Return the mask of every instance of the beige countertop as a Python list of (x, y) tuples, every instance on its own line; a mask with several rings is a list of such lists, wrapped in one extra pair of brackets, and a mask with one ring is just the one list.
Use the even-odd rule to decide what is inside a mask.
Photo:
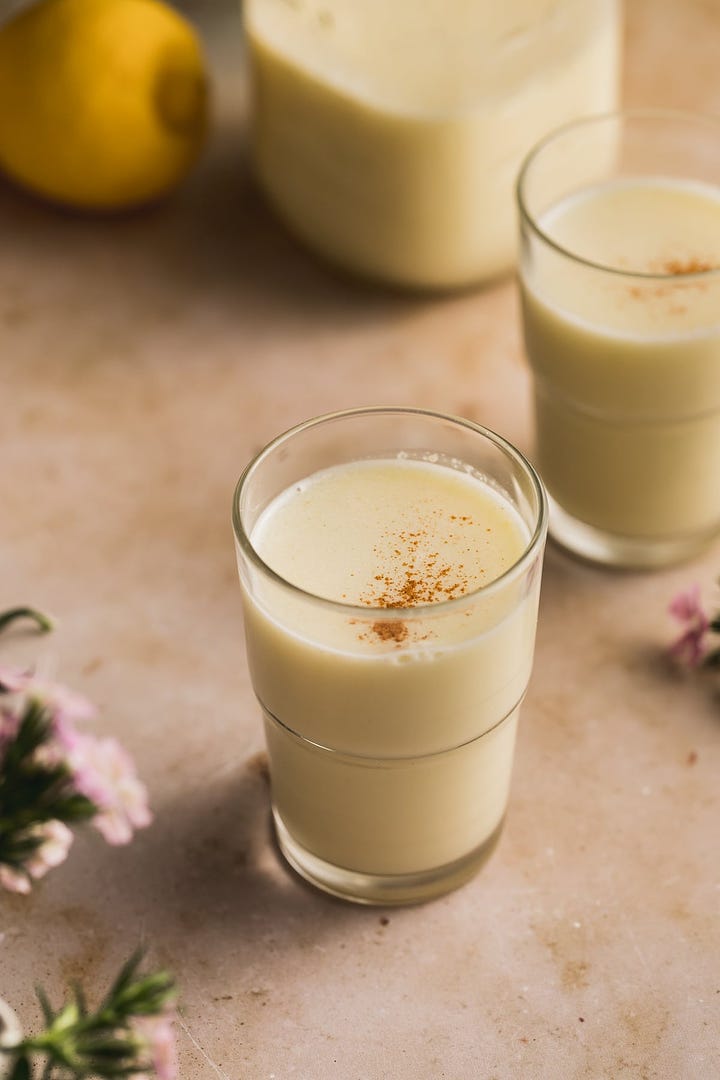
[[(179, 1040), (183, 1080), (525, 1080), (720, 1077), (720, 711), (712, 682), (675, 673), (661, 659), (673, 631), (665, 607), (676, 589), (698, 580), (709, 599), (720, 570), (720, 548), (692, 564), (647, 576), (602, 572), (548, 551), (534, 676), (522, 720), (509, 818), (499, 849), (479, 877), (461, 890), (427, 906), (383, 912), (334, 901), (304, 886), (282, 863), (269, 837), (267, 786), (257, 762), (263, 736), (245, 665), (229, 511), (233, 483), (251, 453), (279, 431), (310, 415), (355, 404), (406, 403), (464, 413), (530, 449), (528, 375), (521, 354), (514, 283), (440, 300), (392, 296), (339, 279), (294, 245), (267, 212), (249, 182), (244, 154), (240, 24), (233, 5), (219, 1), (201, 22), (218, 75), (216, 132), (203, 162), (185, 189), (164, 206), (114, 221), (86, 220), (50, 210), (6, 186), (0, 187), (0, 401), (0, 607), (28, 601), (55, 613), (61, 625), (50, 639), (14, 632), (0, 647), (4, 661), (41, 661), (102, 707), (99, 730), (116, 733), (133, 752), (150, 791), (157, 821), (125, 849), (110, 849), (88, 832), (30, 898), (0, 896), (0, 988), (30, 1028), (39, 1019), (32, 986), (41, 980), (57, 1001), (66, 980), (81, 976), (98, 992), (139, 938), (177, 975), (183, 990)], [(720, 1), (629, 0), (626, 101), (720, 109)]]

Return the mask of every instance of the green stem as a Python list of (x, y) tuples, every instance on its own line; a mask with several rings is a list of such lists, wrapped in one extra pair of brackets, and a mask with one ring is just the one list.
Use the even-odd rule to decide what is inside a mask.
[(40, 632), (45, 633), (53, 630), (55, 624), (52, 618), (36, 609), (25, 606), (19, 606), (0, 613), (0, 633), (15, 621), (21, 618), (27, 618), (33, 620), (37, 625)]

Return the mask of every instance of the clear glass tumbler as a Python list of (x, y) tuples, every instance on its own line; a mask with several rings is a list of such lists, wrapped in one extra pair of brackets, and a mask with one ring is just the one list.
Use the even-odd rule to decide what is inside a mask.
[[(244, 470), (234, 495), (233, 520), (244, 609), (247, 653), (254, 689), (264, 715), (277, 839), (286, 859), (303, 877), (328, 892), (364, 903), (398, 904), (424, 900), (454, 888), (476, 872), (499, 838), (508, 798), (518, 712), (531, 672), (546, 524), (546, 502), (541, 482), (521, 454), (499, 436), (469, 421), (411, 408), (370, 408), (323, 416), (300, 425), (271, 442)], [(389, 577), (369, 574), (370, 599), (346, 601), (355, 570), (346, 568), (347, 587), (335, 572), (359, 551), (358, 561), (386, 542), (403, 586), (396, 595)], [(438, 527), (454, 543), (466, 528), (487, 545), (488, 557), (501, 561), (501, 573), (485, 586), (463, 591), (458, 579), (481, 580), (484, 571), (471, 556), (446, 567)], [(318, 546), (321, 576), (327, 561), (328, 582), (289, 580), (265, 561), (268, 542), (275, 553), (271, 561), (301, 558)], [(410, 515), (405, 525), (388, 536), (363, 531), (406, 497)], [(313, 502), (328, 476), (334, 498)], [(458, 494), (468, 502), (459, 512), (450, 505)], [(430, 546), (425, 555), (418, 554), (424, 529)]]
[(596, 562), (646, 569), (692, 556), (720, 533), (720, 120), (681, 112), (642, 110), (580, 120), (550, 135), (528, 156), (518, 181), (522, 247), (520, 271), (525, 345), (534, 378), (537, 431), (536, 461), (550, 496), (550, 534), (567, 549)]

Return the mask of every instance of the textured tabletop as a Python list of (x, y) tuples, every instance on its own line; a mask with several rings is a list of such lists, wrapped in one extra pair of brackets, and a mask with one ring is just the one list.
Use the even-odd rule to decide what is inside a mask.
[[(194, 5), (217, 76), (215, 132), (202, 164), (179, 195), (158, 208), (104, 222), (58, 213), (5, 186), (0, 187), (0, 607), (31, 602), (57, 615), (60, 627), (49, 639), (15, 631), (0, 644), (3, 661), (40, 662), (101, 706), (100, 731), (116, 733), (135, 755), (157, 820), (127, 848), (112, 849), (88, 832), (29, 898), (0, 895), (0, 987), (29, 1029), (39, 1020), (33, 985), (41, 980), (57, 1000), (66, 981), (80, 976), (97, 992), (139, 939), (153, 961), (173, 969), (182, 987), (180, 1051), (182, 1080), (576, 1080), (720, 1077), (720, 702), (711, 682), (672, 671), (661, 654), (673, 631), (665, 609), (674, 591), (696, 580), (710, 599), (720, 568), (719, 547), (692, 564), (650, 575), (610, 573), (581, 565), (548, 549), (534, 673), (522, 720), (509, 817), (500, 847), (480, 876), (461, 890), (427, 906), (389, 911), (357, 908), (306, 888), (282, 863), (270, 838), (261, 728), (247, 673), (229, 513), (233, 483), (251, 454), (277, 432), (313, 414), (360, 404), (408, 403), (462, 414), (487, 424), (531, 451), (529, 398), (514, 283), (436, 300), (389, 295), (334, 276), (290, 240), (269, 214), (250, 184), (244, 150), (244, 95), (239, 20), (234, 4)], [(720, 110), (720, 4), (715, 0), (629, 0), (626, 101)]]

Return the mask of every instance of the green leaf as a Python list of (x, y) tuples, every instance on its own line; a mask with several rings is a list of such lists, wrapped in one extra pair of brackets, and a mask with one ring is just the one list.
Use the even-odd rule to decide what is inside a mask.
[(11, 822), (6, 828), (5, 834), (0, 837), (0, 861), (19, 868), (29, 857), (33, 855), (42, 844), (42, 837), (29, 834), (24, 829), (19, 829)]
[(54, 1018), (54, 1013), (46, 993), (43, 988), (44, 987), (38, 985), (36, 988), (36, 992), (42, 1011), (45, 1023), (48, 1028), (52, 1025)]
[(50, 728), (50, 715), (39, 702), (29, 701), (24, 710), (16, 738), (6, 747), (3, 765), (3, 772), (7, 775), (15, 769), (25, 760), (47, 739)]
[(98, 1070), (101, 1063), (113, 1065), (128, 1065), (128, 1059), (133, 1060), (138, 1048), (137, 1041), (133, 1038), (111, 1035), (105, 1035), (89, 1040), (84, 1040), (79, 1049), (83, 1056), (93, 1063), (94, 1069)]
[(8, 1080), (31, 1080), (32, 1075), (28, 1058), (24, 1054), (18, 1058)]
[(127, 989), (131, 984), (134, 976), (144, 956), (145, 951), (142, 947), (138, 947), (124, 964), (111, 987), (105, 1000), (105, 1005), (109, 1005), (124, 994)]
[(123, 1014), (131, 1016), (153, 1015), (161, 1012), (175, 989), (174, 981), (168, 973), (161, 971), (141, 977), (124, 989), (115, 999), (115, 1004), (117, 1008), (122, 1010)]
[(80, 1018), (79, 1008), (74, 1000), (66, 1003), (59, 1013), (56, 1014), (53, 1024), (53, 1030), (62, 1032), (66, 1030), (75, 1028)]
[(73, 792), (58, 799), (52, 806), (54, 818), (67, 823), (89, 820), (97, 815), (99, 807), (85, 796), (75, 792)]
[(84, 990), (80, 983), (75, 980), (72, 984), (72, 986), (79, 1015), (83, 1020), (88, 1014), (87, 1003)]

